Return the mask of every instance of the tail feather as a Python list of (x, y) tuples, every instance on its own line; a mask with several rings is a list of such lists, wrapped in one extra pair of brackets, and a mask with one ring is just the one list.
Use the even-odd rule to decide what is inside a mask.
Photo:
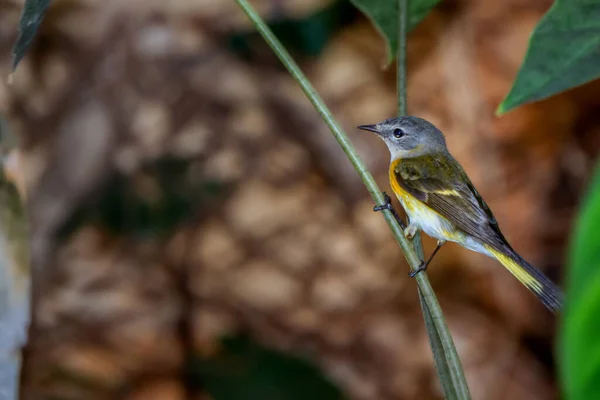
[(513, 250), (509, 248), (502, 252), (491, 248), (489, 249), (496, 259), (506, 268), (524, 285), (535, 294), (546, 307), (554, 313), (560, 311), (562, 304), (562, 300), (563, 296), (561, 290), (547, 277), (540, 271), (525, 260)]

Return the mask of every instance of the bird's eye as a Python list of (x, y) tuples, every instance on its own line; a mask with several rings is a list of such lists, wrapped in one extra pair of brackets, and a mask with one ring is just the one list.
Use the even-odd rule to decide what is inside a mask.
[(394, 137), (399, 139), (400, 138), (404, 136), (404, 131), (402, 129), (398, 128), (396, 128), (395, 130), (394, 128), (393, 135)]

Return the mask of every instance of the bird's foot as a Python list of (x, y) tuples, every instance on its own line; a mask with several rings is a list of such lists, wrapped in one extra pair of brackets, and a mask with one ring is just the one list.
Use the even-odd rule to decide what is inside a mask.
[(411, 239), (414, 237), (418, 229), (418, 227), (417, 226), (413, 224), (409, 224), (404, 230), (404, 234), (406, 238)]
[(394, 211), (393, 207), (391, 203), (391, 200), (389, 196), (386, 192), (382, 192), (382, 193), (384, 197), (384, 202), (382, 205), (378, 205), (374, 206), (373, 211), (377, 212), (385, 210)]
[(408, 274), (409, 276), (409, 277), (413, 278), (418, 274), (421, 272), (426, 270), (428, 266), (428, 263), (425, 263), (423, 260), (420, 265), (416, 270), (412, 271)]
[(385, 210), (389, 210), (393, 215), (396, 220), (402, 229), (405, 229), (405, 225), (400, 216), (392, 206), (390, 197), (388, 196), (386, 192), (382, 192), (382, 193), (384, 197), (384, 202), (382, 205), (378, 205), (374, 206), (373, 211), (377, 212)]

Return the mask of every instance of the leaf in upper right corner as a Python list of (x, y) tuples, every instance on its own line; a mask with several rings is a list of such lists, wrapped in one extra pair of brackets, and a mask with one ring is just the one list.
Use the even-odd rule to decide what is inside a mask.
[[(398, 0), (349, 0), (371, 20), (377, 29), (384, 38), (386, 43), (388, 59), (387, 60), (388, 64), (395, 58), (398, 48), (398, 33), (399, 11)], [(409, 6), (408, 29), (411, 30), (422, 21), (427, 14), (435, 7), (440, 0), (409, 0)]]
[(579, 214), (572, 241), (566, 284), (566, 305), (562, 319), (560, 341), (560, 359), (561, 385), (567, 400), (586, 400), (600, 398), (600, 318), (600, 252), (600, 164), (599, 164)]
[(12, 68), (14, 70), (25, 55), (31, 44), (41, 24), (45, 14), (50, 4), (51, 0), (26, 0), (24, 5), (19, 24), (19, 33), (12, 50), (13, 58)]
[(578, 86), (600, 77), (600, 0), (557, 0), (534, 29), (524, 61), (509, 93), (497, 109), (497, 114), (501, 114), (526, 103), (537, 101), (574, 87)]

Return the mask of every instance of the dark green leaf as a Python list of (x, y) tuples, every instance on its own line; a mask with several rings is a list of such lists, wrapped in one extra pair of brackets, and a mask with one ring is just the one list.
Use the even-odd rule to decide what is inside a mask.
[(343, 395), (319, 370), (308, 361), (265, 348), (245, 337), (234, 337), (223, 340), (221, 349), (217, 355), (209, 359), (195, 358), (191, 361), (188, 367), (190, 387), (206, 390), (214, 400), (245, 400), (249, 399), (272, 400), (343, 400)]
[[(269, 26), (286, 47), (289, 50), (295, 50), (309, 56), (318, 56), (336, 32), (355, 17), (356, 11), (346, 0), (339, 0), (305, 18), (297, 19), (286, 18), (275, 20), (269, 20)], [(264, 41), (256, 31), (250, 32), (237, 32), (229, 37), (230, 47), (239, 54), (248, 56), (253, 52), (251, 51), (254, 40), (264, 47)]]
[(599, 166), (579, 216), (572, 243), (567, 281), (566, 306), (562, 323), (561, 342), (561, 370), (563, 381), (563, 388), (569, 400), (586, 400), (598, 398), (600, 391), (600, 236), (599, 224), (600, 220), (600, 166)]
[(497, 113), (500, 114), (523, 104), (543, 99), (563, 91), (588, 82), (600, 76), (600, 0), (558, 0), (537, 25), (531, 37), (527, 54), (511, 90), (498, 108)]
[[(351, 0), (351, 2), (365, 14), (374, 24), (377, 29), (385, 39), (387, 47), (388, 63), (390, 63), (396, 56), (398, 45), (398, 23), (399, 19), (398, 10), (398, 0)], [(408, 24), (409, 30), (413, 29), (429, 12), (440, 0), (409, 0), (409, 11)]]
[(26, 0), (21, 16), (19, 26), (19, 33), (13, 49), (13, 62), (12, 66), (14, 70), (26, 53), (30, 46), (50, 4), (51, 0)]
[[(60, 230), (59, 235), (63, 238), (67, 237), (83, 224), (92, 222), (97, 223), (116, 233), (141, 237), (160, 237), (171, 234), (177, 227), (207, 212), (209, 208), (215, 206), (225, 193), (225, 186), (218, 182), (206, 180), (189, 173), (193, 166), (190, 161), (171, 157), (165, 157), (143, 166), (141, 170), (131, 176), (115, 173), (89, 202), (82, 205), (72, 216)], [(151, 184), (156, 192), (149, 196), (140, 187), (139, 181)]]

